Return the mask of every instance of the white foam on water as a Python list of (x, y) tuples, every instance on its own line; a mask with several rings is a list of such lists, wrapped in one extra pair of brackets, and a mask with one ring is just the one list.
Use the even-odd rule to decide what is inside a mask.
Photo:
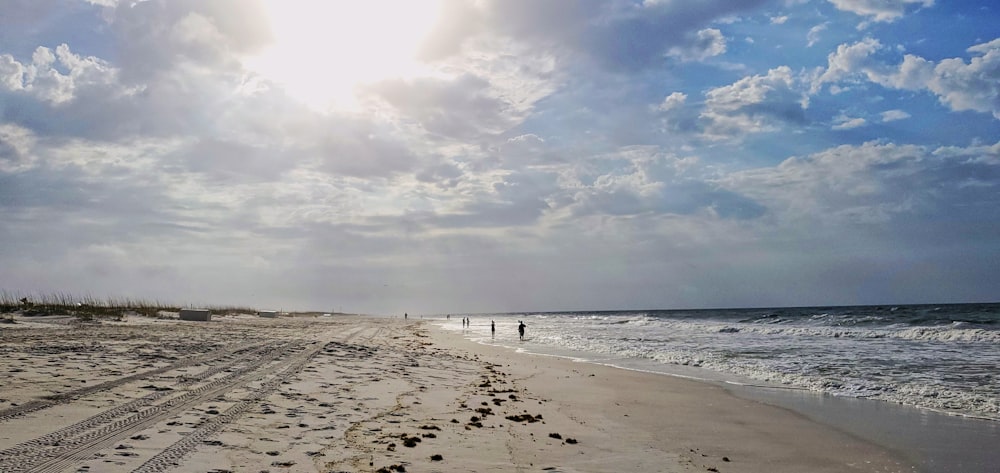
[[(466, 336), (480, 341), (507, 345), (523, 351), (542, 352), (561, 349), (590, 355), (590, 360), (613, 358), (644, 360), (665, 365), (702, 368), (764, 384), (816, 391), (838, 396), (874, 399), (981, 418), (1000, 419), (1000, 331), (965, 322), (927, 326), (890, 325), (885, 315), (848, 315), (819, 311), (803, 317), (763, 313), (745, 319), (698, 317), (669, 318), (646, 313), (528, 314), (499, 314), (476, 316), (475, 320), (497, 320), (497, 337), (491, 337), (488, 323), (465, 328), (457, 320), (442, 324), (448, 329), (463, 330)], [(529, 328), (526, 342), (519, 342), (514, 328), (517, 320), (525, 320)]]

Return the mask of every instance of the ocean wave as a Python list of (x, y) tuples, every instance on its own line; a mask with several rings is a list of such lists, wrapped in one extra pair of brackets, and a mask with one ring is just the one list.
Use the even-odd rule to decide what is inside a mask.
[(773, 364), (774, 360), (749, 358), (745, 356), (731, 356), (717, 352), (697, 352), (685, 350), (658, 349), (635, 345), (636, 340), (622, 340), (622, 344), (606, 344), (581, 338), (573, 341), (564, 346), (577, 350), (636, 359), (646, 359), (665, 364), (701, 368), (723, 373), (727, 373), (768, 384), (822, 392), (837, 396), (871, 399), (965, 415), (996, 419), (1000, 419), (1000, 399), (987, 387), (983, 387), (981, 392), (969, 392), (936, 383), (917, 380), (892, 380), (867, 378), (863, 368), (844, 367), (832, 370), (828, 375), (819, 374), (814, 368), (799, 367), (806, 371), (798, 371), (787, 366), (777, 366)]
[(773, 336), (813, 337), (836, 338), (869, 339), (896, 339), (922, 341), (955, 342), (972, 343), (1000, 343), (1000, 330), (990, 330), (979, 328), (969, 328), (965, 325), (874, 329), (864, 329), (845, 327), (774, 326), (747, 325), (735, 327), (731, 325), (713, 324), (705, 324), (700, 328), (707, 332), (757, 334)]
[(931, 312), (927, 307), (905, 307), (895, 310), (797, 310), (692, 311), (667, 315), (654, 312), (564, 313), (542, 316), (518, 314), (498, 315), (498, 323), (528, 318), (530, 340), (519, 344), (515, 331), (498, 330), (494, 339), (486, 328), (468, 330), (454, 321), (446, 323), (470, 336), (524, 350), (532, 346), (568, 350), (593, 360), (621, 358), (711, 370), (720, 374), (720, 379), (740, 379), (752, 384), (770, 384), (793, 389), (806, 389), (841, 396), (874, 399), (979, 417), (1000, 419), (1000, 382), (995, 375), (1000, 367), (1000, 324), (990, 323), (1000, 312), (982, 313), (946, 311)]
[(838, 378), (822, 377), (809, 374), (778, 372), (773, 370), (721, 364), (707, 363), (703, 367), (731, 372), (759, 381), (797, 387), (838, 396), (878, 400), (956, 414), (1000, 420), (1000, 400), (994, 394), (987, 392), (967, 392), (937, 385), (914, 382), (903, 382), (887, 383), (851, 377)]

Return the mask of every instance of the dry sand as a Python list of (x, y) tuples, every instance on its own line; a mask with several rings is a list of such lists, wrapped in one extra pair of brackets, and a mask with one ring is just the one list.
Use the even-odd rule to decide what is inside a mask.
[(908, 472), (916, 469), (886, 451), (783, 410), (733, 397), (720, 387), (681, 379), (574, 362), (559, 358), (518, 354), (505, 349), (474, 344), (415, 320), (362, 317), (264, 318), (239, 316), (198, 323), (130, 317), (123, 322), (73, 324), (61, 319), (35, 324), (24, 319), (0, 329), (0, 472), (54, 472), (358, 472), (381, 471), (436, 472), (578, 472), (647, 471), (664, 472)]

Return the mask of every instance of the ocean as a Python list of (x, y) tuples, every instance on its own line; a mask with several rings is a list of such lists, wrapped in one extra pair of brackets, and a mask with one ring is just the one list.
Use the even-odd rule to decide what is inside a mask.
[[(735, 384), (817, 392), (839, 397), (871, 399), (974, 418), (1000, 421), (1000, 303), (986, 304), (965, 304), (737, 309), (511, 313), (503, 314), (454, 314), (438, 322), (446, 329), (457, 331), (476, 341), (509, 346), (520, 351), (572, 357), (579, 360)], [(527, 327), (525, 340), (518, 339), (517, 321), (524, 321)], [(490, 321), (497, 323), (495, 337), (490, 330)], [(469, 317), (472, 325), (464, 327), (462, 317)]]

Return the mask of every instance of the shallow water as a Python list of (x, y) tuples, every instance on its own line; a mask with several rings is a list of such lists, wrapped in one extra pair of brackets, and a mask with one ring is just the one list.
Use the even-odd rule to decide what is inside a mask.
[[(701, 310), (693, 311), (633, 311), (494, 314), (472, 315), (470, 327), (463, 327), (461, 314), (443, 322), (445, 329), (464, 330), (469, 338), (491, 341), (533, 351), (570, 350), (583, 359), (635, 359), (661, 364), (666, 368), (680, 366), (707, 368), (719, 379), (731, 379), (753, 384), (773, 384), (837, 396), (874, 399), (974, 417), (1000, 420), (1000, 304), (965, 304), (932, 306), (860, 307)], [(528, 327), (526, 341), (517, 340), (517, 321), (524, 320)], [(496, 321), (497, 335), (490, 334), (489, 320)]]
[[(1000, 460), (1000, 388), (1000, 304), (968, 304), (964, 305), (676, 311), (648, 311), (487, 314), (470, 315), (471, 325), (464, 327), (461, 314), (437, 321), (441, 326), (479, 342), (507, 346), (519, 351), (573, 358), (580, 361), (667, 374), (724, 384), (736, 395), (792, 409), (808, 417), (898, 452), (931, 473), (959, 471), (977, 473), (995, 472)], [(524, 341), (518, 340), (517, 325), (522, 319), (529, 327)], [(490, 322), (495, 321), (496, 333), (491, 332)]]

